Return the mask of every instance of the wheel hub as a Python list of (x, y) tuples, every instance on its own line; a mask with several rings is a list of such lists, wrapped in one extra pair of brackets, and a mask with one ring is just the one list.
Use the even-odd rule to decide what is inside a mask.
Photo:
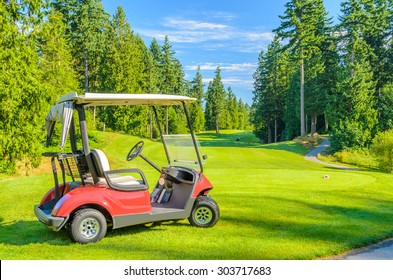
[(195, 216), (197, 221), (201, 224), (207, 224), (212, 220), (213, 216), (212, 212), (209, 208), (205, 207), (199, 207), (195, 212)]
[(100, 225), (98, 221), (96, 219), (92, 218), (87, 218), (83, 220), (80, 226), (80, 232), (83, 237), (89, 239), (93, 238), (98, 234), (100, 229)]

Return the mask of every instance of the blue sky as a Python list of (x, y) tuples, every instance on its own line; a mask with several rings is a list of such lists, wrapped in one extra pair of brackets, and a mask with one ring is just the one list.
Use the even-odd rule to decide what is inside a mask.
[[(175, 52), (175, 56), (183, 66), (187, 80), (192, 80), (199, 64), (205, 85), (214, 78), (216, 68), (220, 66), (223, 83), (226, 88), (230, 86), (238, 98), (251, 105), (252, 101), (253, 80), (252, 76), (257, 66), (258, 56), (261, 50), (265, 50), (273, 38), (272, 30), (280, 25), (279, 15), (284, 15), (286, 0), (173, 0), (169, 1), (159, 0), (101, 0), (108, 14), (114, 15), (118, 6), (122, 6), (133, 30), (143, 38), (148, 46), (154, 36), (161, 45), (166, 34)], [(325, 0), (325, 6), (330, 15), (336, 20), (340, 9), (340, 0)]]

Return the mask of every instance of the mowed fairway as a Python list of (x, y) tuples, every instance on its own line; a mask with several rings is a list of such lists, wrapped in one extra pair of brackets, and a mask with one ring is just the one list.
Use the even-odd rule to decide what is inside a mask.
[[(220, 205), (221, 219), (214, 228), (203, 229), (190, 226), (187, 220), (163, 223), (159, 225), (145, 225), (123, 228), (108, 232), (106, 237), (98, 243), (85, 245), (75, 244), (70, 241), (66, 231), (51, 232), (34, 217), (33, 206), (38, 203), (49, 187), (53, 185), (51, 173), (24, 177), (0, 177), (0, 259), (171, 259), (316, 259), (337, 254), (393, 236), (393, 175), (368, 171), (343, 171), (303, 160), (303, 156), (306, 151), (296, 142), (268, 145), (260, 145), (250, 132), (233, 132), (220, 134), (204, 133), (199, 135), (204, 151), (209, 157), (205, 166), (205, 173), (215, 187), (210, 194)], [(139, 158), (130, 163), (125, 161), (126, 154), (139, 138), (116, 133), (101, 133), (100, 137), (106, 139), (105, 147), (99, 147), (106, 152), (113, 168), (134, 166), (142, 168), (148, 177), (151, 190), (159, 174)], [(145, 140), (144, 155), (161, 165), (165, 164), (165, 158), (159, 154), (162, 150), (161, 143)], [(234, 141), (239, 136), (241, 141)]]

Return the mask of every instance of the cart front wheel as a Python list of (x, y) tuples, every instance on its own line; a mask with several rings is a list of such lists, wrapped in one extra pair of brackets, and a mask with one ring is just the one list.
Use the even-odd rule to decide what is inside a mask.
[(196, 200), (190, 216), (188, 219), (191, 225), (199, 227), (212, 227), (218, 222), (220, 214), (219, 208), (216, 202), (209, 197), (201, 196), (196, 199)]
[(104, 216), (100, 211), (93, 209), (82, 209), (76, 212), (72, 221), (69, 229), (71, 238), (76, 242), (84, 244), (87, 243), (96, 242), (100, 240), (105, 236), (107, 229), (107, 225), (106, 220)]

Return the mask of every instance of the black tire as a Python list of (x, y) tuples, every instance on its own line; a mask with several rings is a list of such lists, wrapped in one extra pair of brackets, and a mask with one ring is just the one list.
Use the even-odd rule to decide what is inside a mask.
[(214, 200), (207, 196), (199, 196), (196, 200), (192, 209), (190, 217), (188, 219), (191, 225), (199, 227), (211, 227), (215, 225), (219, 220), (220, 214), (219, 208), (217, 204)]
[(104, 215), (99, 211), (95, 209), (88, 208), (86, 209), (82, 209), (76, 212), (70, 224), (69, 231), (71, 237), (73, 241), (84, 244), (89, 243), (96, 242), (100, 240), (105, 236), (107, 229), (107, 223)]

